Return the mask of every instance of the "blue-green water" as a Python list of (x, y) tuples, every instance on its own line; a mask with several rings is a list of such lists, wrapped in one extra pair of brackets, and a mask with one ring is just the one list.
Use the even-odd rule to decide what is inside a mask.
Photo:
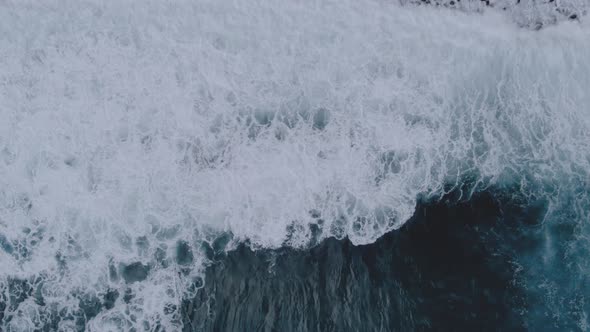
[[(575, 222), (549, 226), (543, 222), (548, 207), (544, 201), (527, 201), (515, 193), (489, 190), (459, 201), (456, 191), (438, 200), (421, 202), (411, 220), (399, 230), (387, 234), (374, 243), (363, 246), (353, 246), (349, 241), (329, 239), (308, 250), (281, 249), (253, 251), (245, 244), (235, 250), (212, 257), (212, 263), (207, 269), (205, 285), (193, 299), (186, 300), (183, 305), (184, 330), (224, 331), (546, 331), (582, 331), (586, 329), (587, 313), (590, 308), (590, 281), (577, 270), (587, 259), (569, 251), (578, 245)], [(547, 253), (550, 243), (555, 252)], [(547, 262), (547, 254), (553, 257)]]

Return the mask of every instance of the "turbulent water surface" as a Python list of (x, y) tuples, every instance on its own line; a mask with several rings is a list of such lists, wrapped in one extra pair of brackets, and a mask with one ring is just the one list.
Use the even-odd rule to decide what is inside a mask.
[(0, 331), (404, 331), (421, 330), (590, 331), (590, 28), (587, 1), (446, 1), (424, 6), (415, 1), (196, 1), (176, 2), (0, 1)]

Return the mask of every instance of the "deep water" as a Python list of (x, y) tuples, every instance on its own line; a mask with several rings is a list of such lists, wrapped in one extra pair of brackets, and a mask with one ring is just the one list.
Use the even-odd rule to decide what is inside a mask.
[[(420, 201), (413, 217), (399, 230), (390, 232), (372, 244), (354, 247), (349, 240), (328, 239), (308, 250), (285, 248), (274, 250), (253, 250), (245, 243), (232, 251), (212, 257), (213, 261), (206, 271), (206, 282), (194, 299), (185, 301), (182, 308), (184, 331), (528, 331), (580, 331), (579, 317), (565, 305), (556, 313), (547, 299), (541, 299), (535, 288), (528, 289), (527, 284), (538, 282), (545, 276), (529, 276), (525, 270), (542, 250), (546, 240), (542, 221), (547, 208), (543, 201), (527, 201), (509, 194), (487, 191), (466, 199), (458, 199), (457, 191), (438, 200)], [(563, 227), (553, 232), (565, 241), (574, 234), (572, 228)], [(579, 295), (588, 294), (589, 286), (586, 281), (578, 291)], [(561, 263), (553, 266), (556, 275), (561, 275)], [(557, 290), (567, 293), (567, 289)]]

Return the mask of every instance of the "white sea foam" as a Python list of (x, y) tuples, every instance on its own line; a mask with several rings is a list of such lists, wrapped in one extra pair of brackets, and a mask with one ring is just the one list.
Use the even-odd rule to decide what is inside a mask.
[[(40, 290), (45, 306), (30, 297), (5, 309), (5, 328), (21, 331), (59, 319), (59, 329), (74, 328), (80, 293), (102, 298), (109, 287), (121, 293), (114, 306), (84, 323), (92, 330), (119, 330), (131, 327), (179, 326), (178, 305), (207, 261), (200, 247), (223, 232), (232, 232), (234, 241), (249, 240), (257, 247), (307, 246), (312, 235), (309, 225), (323, 219), (321, 237), (347, 237), (357, 244), (370, 243), (386, 232), (401, 226), (412, 215), (418, 194), (435, 195), (467, 176), (474, 176), (484, 186), (520, 182), (524, 193), (541, 192), (554, 201), (573, 184), (584, 189), (575, 206), (587, 202), (590, 161), (590, 26), (585, 18), (536, 31), (519, 28), (508, 16), (492, 10), (479, 14), (369, 2), (200, 1), (192, 3), (141, 2), (80, 3), (72, 1), (50, 3), (10, 2), (0, 5), (0, 292), (5, 302), (15, 287), (11, 280), (27, 280)], [(150, 268), (146, 280), (126, 284), (121, 275), (126, 265), (139, 261)], [(188, 243), (194, 255), (189, 269), (174, 261), (179, 241)], [(122, 299), (127, 288), (135, 295), (127, 303)], [(153, 258), (165, 251), (170, 263)], [(582, 221), (588, 212), (581, 207), (577, 215)], [(118, 270), (118, 278), (108, 274)]]

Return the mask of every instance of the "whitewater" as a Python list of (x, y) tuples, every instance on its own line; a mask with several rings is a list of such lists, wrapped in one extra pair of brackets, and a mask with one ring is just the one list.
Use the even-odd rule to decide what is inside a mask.
[[(584, 14), (574, 20), (557, 20), (524, 3), (525, 12), (498, 9), (457, 10), (384, 1), (287, 1), (104, 2), (98, 1), (0, 2), (0, 331), (59, 330), (111, 331), (181, 329), (180, 302), (195, 295), (202, 283), (212, 250), (228, 251), (244, 241), (257, 250), (288, 246), (303, 249), (326, 238), (349, 239), (356, 245), (371, 244), (386, 233), (401, 227), (414, 213), (418, 198), (436, 199), (456, 189), (466, 198), (489, 188), (509, 188), (528, 200), (545, 204), (542, 226), (548, 240), (530, 275), (548, 273), (554, 261), (567, 257), (571, 266), (539, 292), (553, 297), (560, 286), (590, 279), (590, 24)], [(558, 242), (551, 228), (566, 223), (574, 226), (576, 236), (565, 245)], [(577, 308), (578, 328), (590, 330), (588, 293)], [(115, 290), (119, 295), (109, 304), (100, 304)], [(530, 22), (544, 22), (542, 29), (531, 28)], [(577, 1), (576, 8), (588, 8), (588, 2)]]

